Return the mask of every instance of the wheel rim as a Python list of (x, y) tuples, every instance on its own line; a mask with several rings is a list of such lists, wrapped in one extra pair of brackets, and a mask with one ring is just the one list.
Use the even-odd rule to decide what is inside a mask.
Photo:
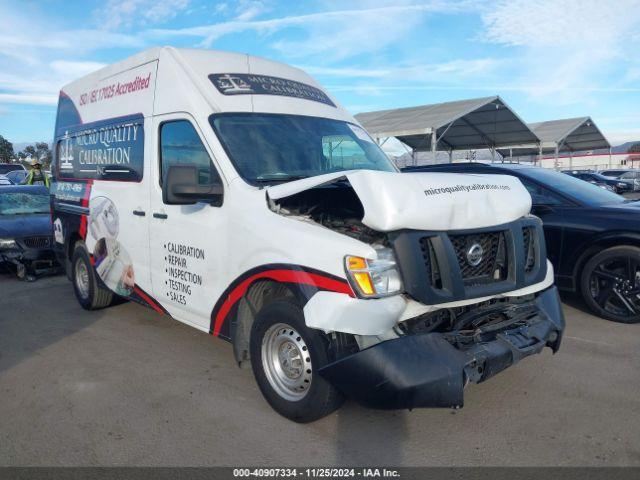
[(607, 312), (622, 317), (631, 317), (640, 315), (640, 260), (630, 256), (620, 256), (600, 262), (592, 271), (589, 282), (589, 293), (598, 306)]
[(269, 328), (263, 338), (261, 351), (262, 363), (267, 379), (272, 387), (281, 397), (290, 401), (298, 401), (305, 397), (311, 385), (312, 377), (312, 365), (308, 347), (299, 333), (289, 325), (280, 323)]
[(83, 261), (77, 261), (75, 267), (75, 273), (74, 278), (76, 287), (81, 297), (85, 299), (89, 297), (89, 273), (87, 267)]

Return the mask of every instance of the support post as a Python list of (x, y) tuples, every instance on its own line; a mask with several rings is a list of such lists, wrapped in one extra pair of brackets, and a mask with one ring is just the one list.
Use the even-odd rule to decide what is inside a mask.
[(436, 164), (437, 162), (437, 137), (436, 139), (437, 132), (435, 128), (431, 128), (431, 149), (433, 157), (433, 163)]
[(612, 168), (612, 149), (613, 148), (609, 147), (609, 168)]
[(556, 143), (554, 151), (554, 169), (557, 170), (558, 170), (559, 145)]
[[(540, 142), (539, 147), (539, 153), (538, 157), (540, 166), (542, 167), (542, 146)], [(535, 165), (535, 162), (534, 163)]]
[(492, 163), (495, 162), (496, 156), (495, 158), (496, 149), (495, 151), (495, 146), (494, 146), (490, 147), (490, 148), (492, 160)]
[(452, 164), (453, 162), (453, 158), (452, 154), (453, 150), (451, 149), (449, 149), (448, 154), (449, 159), (449, 163)]

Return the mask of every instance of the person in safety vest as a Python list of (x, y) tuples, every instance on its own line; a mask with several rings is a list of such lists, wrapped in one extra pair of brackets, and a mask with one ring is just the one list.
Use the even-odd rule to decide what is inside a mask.
[(24, 184), (31, 185), (43, 185), (49, 188), (49, 179), (45, 172), (41, 169), (42, 165), (41, 162), (38, 158), (34, 158), (31, 163), (32, 167), (24, 181)]

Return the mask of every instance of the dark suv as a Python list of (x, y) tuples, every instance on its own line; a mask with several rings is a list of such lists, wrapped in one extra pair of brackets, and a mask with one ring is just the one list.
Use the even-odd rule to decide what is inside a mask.
[(568, 175), (547, 169), (515, 164), (460, 163), (417, 167), (408, 167), (403, 171), (449, 172), (509, 175), (518, 177), (531, 194), (533, 204), (532, 213), (542, 219), (546, 242), (548, 259), (553, 263), (558, 288), (581, 293), (586, 303), (595, 313), (603, 318), (626, 323), (640, 323), (640, 202), (631, 201), (611, 192)]

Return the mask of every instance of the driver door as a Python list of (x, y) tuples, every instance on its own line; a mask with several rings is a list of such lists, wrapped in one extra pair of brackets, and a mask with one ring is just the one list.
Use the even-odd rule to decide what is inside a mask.
[(151, 188), (149, 230), (151, 258), (151, 274), (154, 295), (173, 317), (203, 330), (209, 331), (211, 310), (222, 286), (224, 260), (227, 249), (226, 222), (226, 211), (223, 207), (201, 202), (190, 205), (168, 205), (163, 202), (163, 177), (171, 165), (195, 165), (198, 169), (198, 177), (205, 183), (209, 182), (212, 176), (220, 177), (212, 160), (213, 156), (196, 123), (189, 115), (182, 113), (154, 117), (155, 142), (157, 166)]

